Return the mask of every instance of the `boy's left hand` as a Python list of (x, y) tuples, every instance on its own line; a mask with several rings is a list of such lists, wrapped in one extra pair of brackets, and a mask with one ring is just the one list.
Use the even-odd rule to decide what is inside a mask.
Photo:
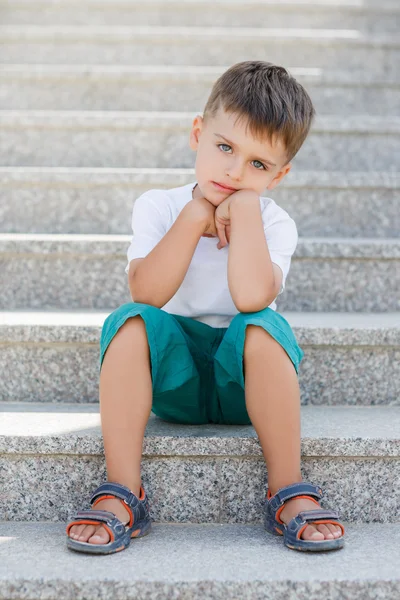
[(226, 246), (230, 241), (231, 226), (230, 223), (230, 207), (232, 200), (232, 196), (235, 194), (231, 194), (216, 208), (214, 218), (215, 216), (215, 224), (219, 241), (217, 248), (220, 249)]
[(214, 216), (215, 218), (215, 225), (218, 237), (220, 241), (217, 246), (218, 250), (224, 247), (231, 242), (230, 241), (231, 228), (230, 221), (230, 209), (233, 201), (239, 201), (239, 199), (258, 198), (258, 195), (252, 190), (241, 189), (233, 193), (229, 196), (216, 208)]

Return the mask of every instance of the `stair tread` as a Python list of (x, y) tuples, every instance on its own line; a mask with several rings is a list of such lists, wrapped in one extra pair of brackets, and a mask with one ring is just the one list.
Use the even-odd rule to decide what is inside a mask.
[[(139, 185), (145, 185), (148, 189), (162, 185), (166, 188), (181, 184), (190, 183), (195, 177), (195, 170), (191, 168), (158, 168), (98, 167), (11, 166), (0, 166), (0, 184), (9, 184), (13, 181), (46, 182), (64, 182), (79, 184), (86, 181), (89, 186), (92, 180), (96, 183), (102, 182), (113, 183), (128, 182)], [(281, 183), (280, 187), (294, 187), (303, 186), (309, 188), (333, 187), (338, 189), (357, 188), (376, 188), (380, 190), (383, 188), (400, 189), (400, 174), (394, 171), (357, 171), (344, 173), (340, 171), (298, 171), (290, 171)]]
[[(87, 454), (99, 454), (103, 453), (99, 403), (80, 403), (1, 402), (0, 407), (0, 453)], [(305, 405), (301, 409), (302, 456), (377, 456), (400, 457), (400, 406), (321, 406)], [(215, 425), (183, 425), (169, 423), (158, 418), (152, 412), (146, 429), (144, 447), (144, 455), (163, 455), (216, 456), (236, 455), (262, 456), (261, 448), (253, 426)]]
[[(400, 547), (400, 524), (346, 524), (346, 545), (341, 551), (320, 553), (312, 557), (313, 569), (308, 568), (311, 557), (290, 550), (283, 545), (282, 539), (270, 535), (259, 525), (213, 524), (174, 524), (154, 523), (151, 535), (132, 541), (129, 548), (114, 559), (109, 556), (97, 561), (91, 556), (71, 551), (66, 547), (65, 523), (31, 522), (2, 522), (0, 524), (1, 543), (0, 548), (0, 598), (8, 598), (7, 593), (13, 592), (13, 597), (35, 598), (27, 590), (49, 594), (67, 599), (113, 598), (118, 599), (136, 598), (145, 590), (154, 595), (145, 598), (176, 598), (179, 591), (189, 598), (266, 598), (270, 592), (295, 594), (295, 590), (307, 584), (307, 598), (330, 598), (331, 585), (337, 588), (344, 586), (346, 594), (340, 597), (355, 598), (345, 584), (365, 585), (372, 594), (375, 586), (379, 584), (380, 598), (394, 599), (395, 585), (399, 583), (398, 554)], [(374, 595), (368, 593), (368, 598), (378, 598)], [(246, 595), (237, 595), (241, 591)]]
[[(400, 312), (373, 313), (349, 312), (306, 312), (280, 311), (279, 313), (289, 322), (301, 346), (305, 345), (332, 346), (338, 347), (357, 346), (383, 347), (400, 345)], [(66, 311), (42, 311), (38, 310), (16, 311), (0, 311), (0, 343), (50, 343), (98, 344), (102, 327), (106, 318), (115, 308), (111, 308), (107, 311), (84, 310)]]
[[(132, 126), (142, 129), (148, 127), (173, 128), (177, 130), (187, 130), (193, 119), (193, 111), (155, 111), (101, 110), (57, 110), (1, 109), (0, 114), (0, 124), (9, 127), (14, 125), (30, 127), (53, 126), (65, 127), (70, 126), (82, 126), (87, 128), (118, 127)], [(400, 116), (362, 115), (345, 116), (339, 115), (317, 115), (312, 127), (312, 132), (327, 132), (331, 133), (350, 132), (371, 133), (378, 132), (397, 136), (400, 132)]]

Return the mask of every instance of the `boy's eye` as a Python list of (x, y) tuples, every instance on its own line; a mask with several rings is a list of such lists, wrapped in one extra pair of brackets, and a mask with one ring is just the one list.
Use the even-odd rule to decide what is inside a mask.
[[(227, 151), (224, 149), (227, 148), (230, 150), (231, 148), (229, 145), (222, 143), (223, 144), (218, 144), (218, 146), (223, 152)], [(222, 148), (223, 147), (225, 148)]]
[[(267, 169), (264, 164), (261, 161), (255, 160), (251, 162), (253, 162), (255, 167), (259, 170), (267, 170)], [(216, 145), (224, 152), (227, 152), (231, 150), (232, 150), (231, 146), (227, 144), (221, 143)]]

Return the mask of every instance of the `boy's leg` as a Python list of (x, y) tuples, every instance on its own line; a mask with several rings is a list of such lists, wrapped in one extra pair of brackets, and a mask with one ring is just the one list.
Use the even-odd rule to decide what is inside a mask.
[[(283, 347), (261, 327), (249, 324), (246, 328), (243, 363), (245, 375), (245, 389), (246, 409), (258, 436), (266, 462), (268, 473), (268, 487), (273, 496), (281, 487), (302, 481), (300, 466), (301, 455), (300, 424), (300, 393), (297, 374), (292, 362)], [(302, 539), (332, 539), (341, 536), (340, 528), (331, 524), (310, 525), (303, 531)], [(279, 516), (286, 524), (302, 510), (315, 510), (315, 505), (311, 500), (295, 498), (286, 502), (285, 506)]]
[[(152, 402), (152, 385), (149, 348), (144, 321), (139, 315), (128, 319), (115, 335), (105, 353), (100, 375), (100, 412), (107, 471), (107, 480), (117, 482), (129, 488), (135, 495), (139, 496), (141, 481), (140, 471), (144, 433), (151, 412)], [(108, 543), (110, 539), (107, 530), (98, 525), (75, 525), (70, 532), (70, 536), (81, 541), (101, 544)], [(128, 522), (130, 516), (118, 499), (107, 499), (96, 504), (96, 510), (107, 510), (112, 512), (124, 523)]]

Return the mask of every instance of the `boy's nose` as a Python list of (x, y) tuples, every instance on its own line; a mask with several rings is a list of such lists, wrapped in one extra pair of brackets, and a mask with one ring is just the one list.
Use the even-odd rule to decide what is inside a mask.
[(239, 181), (242, 179), (243, 175), (243, 169), (244, 169), (243, 165), (236, 163), (230, 167), (227, 171), (227, 175), (230, 179), (235, 181)]

